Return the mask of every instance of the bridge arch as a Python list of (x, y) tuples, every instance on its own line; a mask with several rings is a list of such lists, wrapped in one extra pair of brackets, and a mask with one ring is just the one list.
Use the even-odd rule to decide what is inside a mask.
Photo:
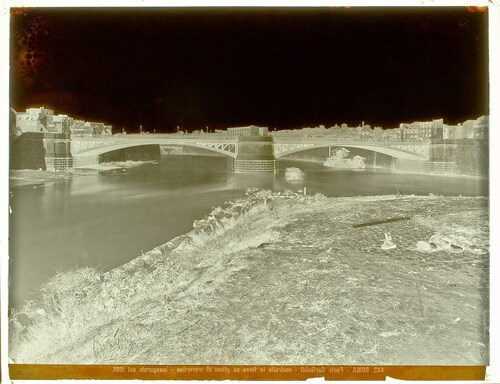
[(153, 145), (171, 145), (193, 147), (215, 152), (229, 157), (236, 158), (236, 147), (233, 152), (226, 146), (208, 143), (182, 142), (177, 141), (171, 142), (163, 142), (157, 139), (154, 139), (150, 141), (116, 142), (105, 142), (92, 148), (72, 148), (72, 152), (73, 158), (86, 157), (97, 157), (103, 154), (118, 150), (140, 146)]
[[(302, 147), (291, 148), (283, 151), (275, 152), (275, 157), (278, 159), (291, 154), (308, 150), (320, 148), (336, 147), (355, 148), (367, 150), (384, 154), (398, 159), (411, 160), (425, 160), (426, 157), (410, 151), (398, 148), (394, 148), (389, 146), (382, 146), (366, 144), (348, 143), (337, 142), (335, 143), (307, 144)], [(276, 142), (275, 146), (281, 144)]]

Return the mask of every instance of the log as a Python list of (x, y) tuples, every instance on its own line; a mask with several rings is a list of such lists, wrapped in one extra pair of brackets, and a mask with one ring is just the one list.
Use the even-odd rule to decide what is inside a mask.
[(375, 225), (383, 224), (393, 222), (406, 220), (410, 220), (412, 216), (402, 216), (404, 217), (387, 218), (389, 219), (373, 221), (357, 224), (353, 224), (352, 227), (355, 228), (370, 226)]

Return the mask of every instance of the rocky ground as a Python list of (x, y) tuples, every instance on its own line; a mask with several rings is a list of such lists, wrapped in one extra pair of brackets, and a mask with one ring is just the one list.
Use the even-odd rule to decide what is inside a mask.
[[(248, 197), (253, 203), (238, 202), (216, 210), (207, 218), (196, 223), (193, 231), (151, 251), (126, 265), (107, 273), (89, 269), (73, 270), (57, 276), (44, 287), (42, 302), (28, 304), (23, 311), (12, 315), (10, 320), (11, 356), (15, 363), (168, 364), (263, 364), (486, 365), (488, 361), (488, 289), (489, 283), (488, 202), (486, 198), (391, 196), (347, 198), (336, 198), (288, 196), (259, 192)], [(387, 237), (397, 247), (384, 250), (382, 246)], [(429, 240), (442, 239), (439, 247)]]

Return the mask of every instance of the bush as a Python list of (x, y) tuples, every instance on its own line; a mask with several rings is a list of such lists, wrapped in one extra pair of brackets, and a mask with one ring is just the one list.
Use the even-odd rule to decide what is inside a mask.
[(97, 295), (101, 288), (101, 284), (100, 273), (97, 269), (88, 267), (76, 268), (66, 271), (58, 273), (41, 287), (42, 305), (46, 312), (50, 314), (67, 313), (84, 302)]

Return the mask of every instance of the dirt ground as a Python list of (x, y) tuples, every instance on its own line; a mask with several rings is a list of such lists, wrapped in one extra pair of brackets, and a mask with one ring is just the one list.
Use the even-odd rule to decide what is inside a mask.
[[(94, 298), (83, 304), (70, 316), (60, 314), (49, 322), (58, 332), (49, 333), (47, 319), (39, 321), (19, 339), (11, 354), (16, 362), (131, 364), (328, 364), (417, 365), (488, 365), (488, 293), (489, 283), (488, 202), (487, 198), (385, 196), (375, 197), (315, 199), (308, 201), (276, 200), (274, 204), (257, 207), (231, 226), (199, 244), (188, 236), (181, 237), (106, 276), (92, 294)], [(454, 247), (428, 252), (417, 249), (418, 241), (427, 242), (435, 234), (456, 240)], [(61, 335), (48, 347), (44, 346), (41, 333)], [(396, 248), (385, 250), (381, 248), (388, 233)], [(356, 227), (360, 224), (379, 222), (388, 219), (402, 220)], [(97, 300), (101, 306), (93, 313)]]

